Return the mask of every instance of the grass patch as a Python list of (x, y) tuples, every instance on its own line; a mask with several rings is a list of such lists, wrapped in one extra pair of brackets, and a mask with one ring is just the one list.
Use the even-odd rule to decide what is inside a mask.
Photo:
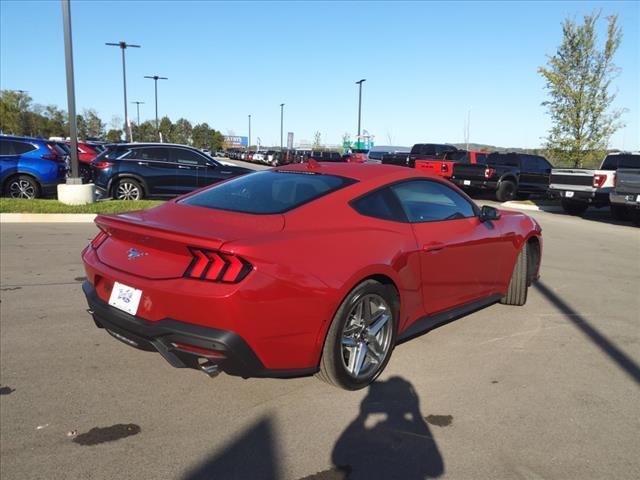
[(56, 200), (44, 199), (38, 199), (32, 200), (22, 199), (0, 198), (0, 213), (104, 213), (120, 213), (135, 210), (147, 209), (165, 202), (158, 200), (142, 200), (138, 201), (116, 200), (105, 200), (96, 202), (92, 204), (76, 206), (65, 205)]

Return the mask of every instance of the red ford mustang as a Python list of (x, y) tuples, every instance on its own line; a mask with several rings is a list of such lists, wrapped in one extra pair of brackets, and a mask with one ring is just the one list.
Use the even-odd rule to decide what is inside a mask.
[(320, 378), (346, 389), (360, 389), (374, 380), (386, 366), (396, 343), (494, 302), (523, 306), (529, 286), (538, 276), (542, 245), (540, 225), (524, 214), (477, 206), (462, 191), (446, 181), (417, 170), (393, 166), (340, 163), (311, 163), (290, 165), (239, 177), (179, 198), (149, 210), (117, 215), (98, 215), (96, 222), (101, 231), (82, 253), (88, 279), (83, 286), (95, 323), (123, 342), (141, 349), (158, 352), (175, 367), (198, 368), (213, 376), (220, 371), (245, 377), (288, 377), (317, 373)]

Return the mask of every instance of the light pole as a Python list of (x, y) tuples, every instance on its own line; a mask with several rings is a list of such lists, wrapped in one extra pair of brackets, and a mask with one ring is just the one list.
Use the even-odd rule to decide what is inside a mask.
[(158, 114), (158, 95), (157, 84), (158, 80), (168, 80), (168, 78), (166, 77), (161, 77), (157, 75), (152, 75), (154, 76), (146, 76), (143, 78), (152, 79), (153, 79), (155, 84), (155, 117), (156, 129), (158, 133), (159, 131)]
[(130, 103), (136, 104), (137, 108), (137, 124), (138, 128), (140, 124), (140, 113), (139, 107), (140, 105), (145, 103), (146, 102), (138, 101), (134, 101)]
[(127, 100), (126, 79), (125, 49), (130, 48), (140, 48), (140, 45), (128, 44), (125, 41), (121, 41), (117, 43), (105, 43), (105, 45), (112, 46), (116, 46), (120, 48), (122, 53), (123, 80), (124, 92), (124, 103), (125, 125), (125, 135), (127, 141), (131, 141), (131, 130), (130, 125), (128, 119)]
[(283, 108), (285, 104), (283, 102), (281, 105), (280, 103), (281, 111), (281, 123), (280, 142), (280, 148), (281, 154), (283, 151)]
[(251, 114), (249, 114), (248, 117), (248, 128), (249, 126), (248, 133), (248, 148), (252, 147), (251, 146)]
[(73, 61), (72, 38), (71, 23), (70, 0), (62, 0), (61, 5), (62, 6), (63, 20), (65, 53), (66, 75), (69, 123), (70, 131), (70, 146), (71, 168), (71, 177), (67, 179), (67, 184), (81, 184), (82, 180), (79, 176), (78, 154), (77, 141), (77, 121), (75, 103), (75, 95), (74, 76)]
[(362, 88), (362, 83), (366, 81), (366, 79), (361, 79), (360, 81), (354, 82), (359, 85), (359, 93), (358, 114), (358, 127), (357, 140), (358, 144), (360, 143), (361, 127), (361, 110)]

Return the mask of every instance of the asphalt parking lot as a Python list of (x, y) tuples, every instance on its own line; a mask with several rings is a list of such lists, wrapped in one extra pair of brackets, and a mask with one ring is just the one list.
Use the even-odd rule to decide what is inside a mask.
[(92, 224), (1, 224), (0, 284), (0, 476), (4, 479), (105, 479), (109, 478), (258, 479), (425, 478), (640, 479), (640, 229), (608, 222), (605, 212), (595, 212), (585, 219), (535, 211), (545, 239), (541, 282), (531, 289), (526, 307), (495, 305), (455, 321), (399, 346), (380, 380), (364, 391), (346, 393), (311, 378), (284, 380), (235, 378), (224, 375), (212, 380), (200, 372), (172, 369), (159, 355), (131, 349), (95, 327), (87, 312), (80, 285), (84, 275), (79, 253), (96, 231)]

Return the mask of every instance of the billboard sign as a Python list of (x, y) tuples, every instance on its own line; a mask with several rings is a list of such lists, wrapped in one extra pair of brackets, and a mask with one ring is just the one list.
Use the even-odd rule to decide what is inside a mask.
[(225, 135), (224, 138), (225, 143), (229, 148), (248, 147), (248, 136), (229, 136)]

